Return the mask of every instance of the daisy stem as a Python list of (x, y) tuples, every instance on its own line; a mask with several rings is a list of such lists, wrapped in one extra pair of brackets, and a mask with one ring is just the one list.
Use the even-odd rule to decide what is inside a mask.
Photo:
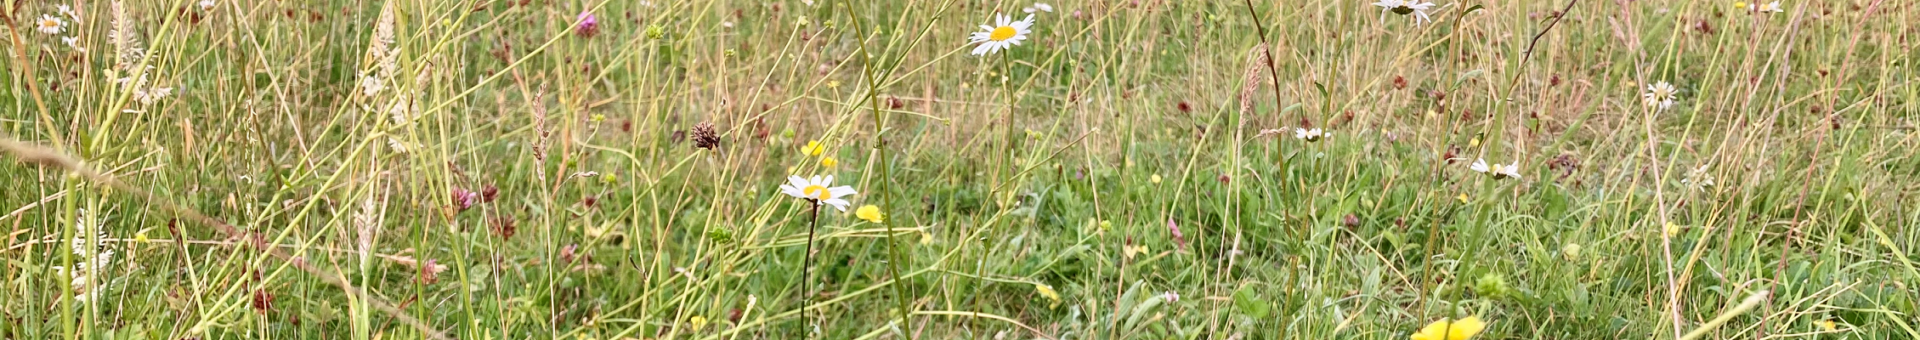
[(806, 251), (803, 255), (803, 261), (802, 276), (800, 282), (801, 295), (802, 300), (801, 304), (802, 330), (803, 334), (808, 334), (802, 338), (811, 338), (810, 323), (805, 312), (810, 300), (810, 289), (811, 285), (808, 282), (812, 259), (812, 255), (814, 247), (814, 241), (821, 202), (814, 200), (812, 206), (812, 211), (809, 225)]

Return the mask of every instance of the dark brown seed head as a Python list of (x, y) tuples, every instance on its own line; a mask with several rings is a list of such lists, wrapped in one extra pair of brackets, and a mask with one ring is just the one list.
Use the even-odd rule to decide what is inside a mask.
[(1361, 221), (1356, 215), (1352, 214), (1348, 214), (1342, 218), (1342, 224), (1348, 228), (1356, 228), (1360, 225)]
[(263, 289), (258, 289), (253, 293), (252, 306), (258, 313), (265, 315), (270, 310), (272, 302), (274, 298), (272, 294)]
[(720, 139), (712, 123), (708, 122), (702, 122), (694, 126), (692, 130), (692, 139), (696, 148), (715, 150), (720, 146)]

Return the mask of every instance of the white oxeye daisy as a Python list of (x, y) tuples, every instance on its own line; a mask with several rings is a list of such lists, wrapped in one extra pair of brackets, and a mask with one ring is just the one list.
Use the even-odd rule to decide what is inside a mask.
[(204, 11), (210, 11), (214, 9), (217, 4), (215, 0), (202, 0), (198, 2), (199, 7)]
[(75, 15), (70, 6), (62, 4), (62, 5), (55, 5), (58, 14), (65, 15), (71, 17)]
[(52, 15), (42, 15), (41, 19), (36, 23), (36, 27), (39, 32), (46, 34), (58, 34), (64, 31), (65, 21)]
[(86, 49), (78, 45), (78, 37), (61, 37), (62, 41), (68, 46), (76, 51), (85, 52)]
[(830, 205), (844, 213), (850, 203), (841, 197), (857, 194), (855, 190), (849, 186), (832, 187), (833, 176), (829, 175), (824, 177), (817, 176), (810, 178), (805, 178), (798, 176), (789, 176), (789, 183), (780, 186), (781, 192), (790, 196), (809, 200), (817, 204)]
[(1470, 165), (1470, 169), (1474, 171), (1487, 174), (1497, 179), (1502, 179), (1510, 177), (1517, 179), (1521, 177), (1518, 171), (1518, 165), (1517, 160), (1514, 164), (1504, 165), (1496, 163), (1490, 165), (1483, 159), (1477, 159), (1474, 163)]
[(1647, 86), (1647, 92), (1643, 94), (1643, 101), (1648, 106), (1655, 107), (1660, 110), (1664, 110), (1668, 109), (1675, 104), (1676, 100), (1677, 89), (1671, 84), (1665, 81), (1661, 81)]
[(1319, 128), (1306, 129), (1304, 128), (1296, 128), (1295, 133), (1295, 138), (1311, 142), (1316, 142), (1329, 135)]
[(1419, 25), (1423, 22), (1432, 22), (1427, 12), (1431, 8), (1436, 5), (1431, 2), (1424, 2), (1421, 0), (1381, 0), (1372, 4), (1383, 9), (1383, 17), (1385, 12), (1389, 12), (1401, 15), (1413, 14), (1415, 17), (1415, 25)]
[(1032, 6), (1026, 7), (1023, 11), (1026, 13), (1034, 13), (1037, 11), (1050, 13), (1054, 11), (1053, 7), (1046, 3), (1040, 3), (1036, 2)]
[(1754, 12), (1763, 13), (1769, 12), (1776, 13), (1781, 13), (1785, 11), (1783, 7), (1777, 0), (1766, 4), (1760, 4), (1756, 3), (1748, 9)]
[(1002, 14), (996, 16), (995, 26), (984, 25), (978, 26), (984, 31), (971, 33), (969, 41), (980, 45), (970, 52), (974, 55), (986, 55), (1010, 48), (1011, 46), (1020, 44), (1030, 34), (1033, 23), (1033, 17), (1030, 13), (1023, 20), (1013, 21), (1010, 16)]

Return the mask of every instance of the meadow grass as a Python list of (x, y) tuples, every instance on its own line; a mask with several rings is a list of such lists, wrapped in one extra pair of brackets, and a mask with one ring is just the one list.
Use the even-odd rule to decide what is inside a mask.
[[(0, 339), (528, 339), (1416, 339), (1423, 326), (1466, 328), (1468, 316), (1487, 323), (1474, 339), (1916, 339), (1919, 332), (1920, 176), (1915, 49), (1920, 6), (1900, 0), (1788, 1), (1778, 13), (1722, 1), (1455, 1), (1424, 10), (1431, 23), (1362, 2), (1114, 0), (1110, 1), (840, 0), (539, 0), (297, 1), (5, 1), (6, 83), (0, 105), (0, 183)], [(1034, 25), (1021, 44), (979, 56), (966, 38), (999, 13), (1022, 19), (1031, 7)], [(857, 191), (845, 212), (781, 193), (788, 176), (827, 176)], [(854, 213), (869, 204), (885, 218)]]

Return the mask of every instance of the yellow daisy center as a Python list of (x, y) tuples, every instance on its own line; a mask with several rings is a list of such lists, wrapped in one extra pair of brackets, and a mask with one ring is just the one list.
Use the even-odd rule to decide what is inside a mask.
[(831, 198), (829, 190), (825, 187), (818, 185), (810, 185), (802, 189), (804, 195), (811, 199), (825, 200)]
[(41, 20), (39, 23), (41, 27), (46, 28), (55, 28), (60, 26), (60, 22), (55, 20), (49, 19), (47, 20)]
[(990, 34), (989, 38), (993, 41), (1005, 41), (1013, 37), (1017, 34), (1017, 30), (1010, 26), (1001, 26), (994, 29)]

